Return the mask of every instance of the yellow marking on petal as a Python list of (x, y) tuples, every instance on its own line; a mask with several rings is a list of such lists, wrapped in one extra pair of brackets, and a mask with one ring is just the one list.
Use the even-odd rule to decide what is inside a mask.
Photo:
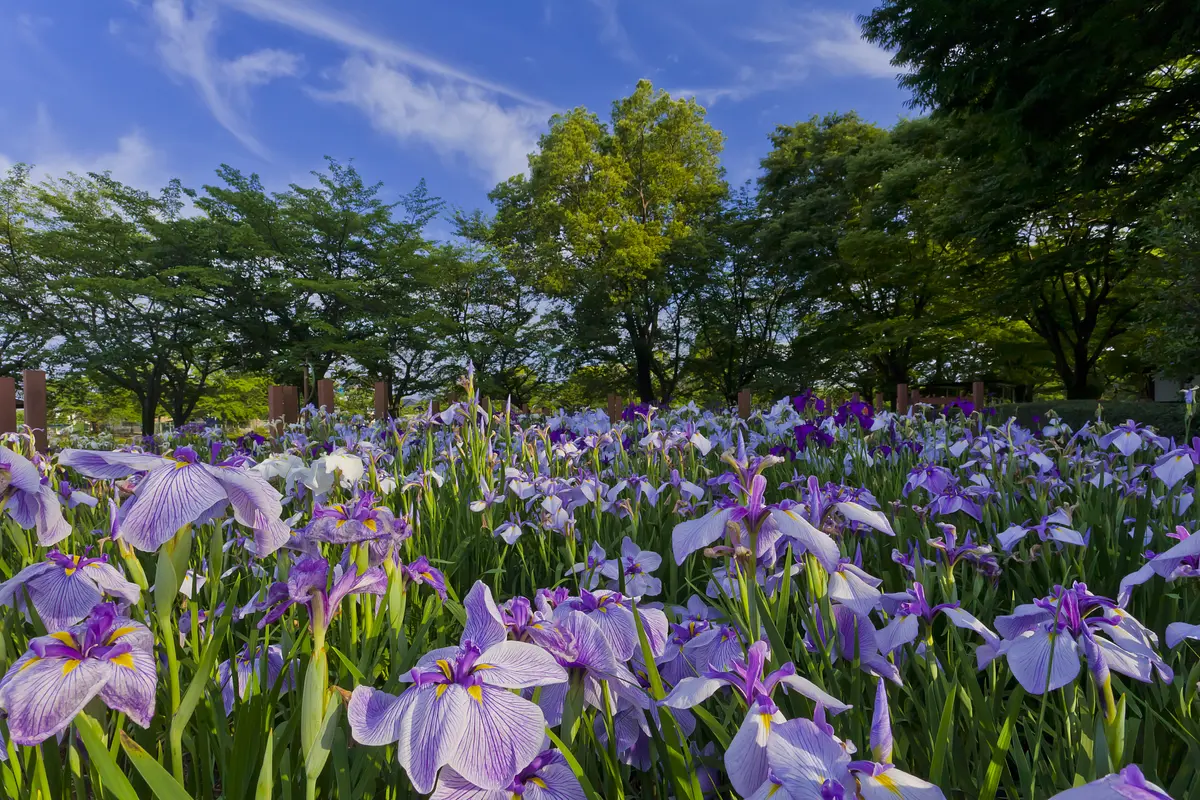
[(85, 565), (88, 567), (97, 568), (101, 566), (104, 562), (99, 561), (95, 561)]
[(335, 524), (335, 528), (339, 528), (343, 526), (348, 520), (344, 519), (339, 519)]
[(131, 652), (121, 654), (111, 659), (111, 663), (115, 664), (119, 666), (133, 670), (135, 667)]
[(540, 788), (545, 789), (547, 788), (547, 784), (540, 777), (534, 776), (529, 779), (529, 782)]
[(77, 648), (77, 643), (71, 633), (66, 631), (62, 631), (49, 634), (50, 638), (55, 639), (74, 648)]
[(189, 466), (191, 462), (177, 460), (174, 468), (178, 470), (183, 468)]
[(452, 670), (449, 662), (444, 659), (438, 659), (435, 663), (447, 679), (451, 679), (453, 676)]
[(779, 790), (783, 786), (780, 784), (772, 784), (767, 793), (767, 798), (773, 797)]
[(602, 605), (598, 607), (599, 612), (607, 614), (608, 610), (606, 606)]
[(769, 735), (770, 733), (773, 720), (773, 715), (769, 713), (760, 713), (761, 723), (764, 729), (765, 733)]
[(362, 524), (366, 527), (373, 532), (377, 532), (377, 522), (373, 519), (368, 519)]
[(436, 687), (435, 694), (436, 692), (436, 697), (440, 698), (444, 693), (447, 689), (450, 684), (440, 684)]
[(133, 626), (125, 626), (114, 629), (109, 635), (107, 641), (110, 644), (119, 638), (128, 634), (135, 632), (136, 628)]
[(886, 771), (877, 775), (873, 776), (880, 786), (884, 788), (894, 795), (901, 796), (900, 790), (895, 780), (888, 776)]
[(424, 578), (424, 579), (432, 581), (433, 577), (431, 573), (427, 571), (422, 571), (424, 572), (419, 573), (420, 577)]
[(78, 668), (83, 661), (76, 659), (69, 659), (63, 662), (62, 675), (67, 676), (77, 668)]
[(19, 668), (18, 672), (22, 671), (28, 668), (41, 661), (42, 659), (41, 657), (34, 655)]
[(72, 576), (78, 569), (74, 567), (69, 568), (65, 568), (64, 571), (65, 576)]
[(479, 663), (474, 666), (473, 671), (487, 670), (496, 668), (496, 666), (494, 665), (483, 663)]
[(468, 695), (482, 706), (482, 687), (479, 685), (473, 685), (467, 688)]

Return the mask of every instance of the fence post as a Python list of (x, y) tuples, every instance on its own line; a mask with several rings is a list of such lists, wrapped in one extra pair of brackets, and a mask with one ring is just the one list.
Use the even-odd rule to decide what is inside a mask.
[(620, 398), (615, 394), (609, 394), (607, 400), (607, 408), (610, 424), (614, 424), (620, 419), (621, 413), (621, 405)]
[(291, 424), (299, 421), (299, 411), (298, 388), (295, 386), (283, 386), (283, 416), (286, 423)]
[(374, 411), (375, 419), (381, 422), (385, 421), (389, 418), (390, 394), (387, 381), (378, 381), (374, 383)]
[(284, 426), (284, 387), (280, 385), (271, 385), (268, 390), (268, 427), (274, 437), (282, 433)]
[(15, 379), (11, 377), (0, 377), (0, 434), (16, 433), (16, 388)]
[(853, 404), (857, 405), (860, 401), (860, 393), (857, 391), (853, 391), (851, 400)]
[(909, 405), (909, 397), (907, 384), (898, 384), (896, 396), (896, 413), (902, 415), (906, 413)]
[(436, 415), (441, 413), (441, 405), (439, 399), (433, 399), (431, 402), (431, 409), (432, 415)]
[(976, 411), (982, 413), (986, 401), (985, 386), (984, 381), (975, 381), (972, 385), (972, 400)]
[(316, 384), (318, 408), (322, 408), (328, 413), (333, 413), (335, 409), (335, 394), (333, 381), (330, 379), (319, 379)]
[(739, 391), (737, 398), (738, 408), (738, 414), (741, 419), (745, 420), (749, 418), (751, 414), (752, 398), (751, 389), (743, 389)]
[(24, 402), (24, 424), (30, 428), (34, 429), (34, 437), (36, 449), (42, 453), (47, 453), (47, 409), (46, 376), (43, 370), (26, 370), (23, 374)]
[(873, 406), (876, 411), (882, 410), (884, 406), (884, 396), (882, 392), (875, 392)]
[(915, 405), (921, 402), (921, 396), (919, 388), (915, 388), (911, 391), (910, 398), (910, 405)]

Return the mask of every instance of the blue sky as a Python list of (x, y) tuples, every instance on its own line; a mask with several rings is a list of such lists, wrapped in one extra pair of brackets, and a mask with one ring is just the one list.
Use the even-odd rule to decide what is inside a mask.
[(886, 54), (860, 39), (853, 17), (870, 9), (871, 0), (825, 0), (805, 3), (774, 0), (463, 0), (436, 3), (360, 0), (0, 0), (0, 64), (6, 87), (0, 95), (0, 168), (17, 160), (36, 163), (41, 174), (110, 169), (119, 179), (151, 189), (176, 176), (194, 188), (212, 180), (214, 167), (223, 162), (260, 174), (271, 189), (309, 180), (325, 154), (354, 161), (368, 179), (382, 181), (393, 194), (405, 192), (423, 176), (432, 192), (461, 208), (487, 207), (486, 193), (496, 182), (520, 170), (550, 114), (582, 104), (606, 117), (612, 100), (627, 94), (642, 76), (673, 93), (693, 94), (708, 108), (710, 121), (728, 136), (723, 160), (731, 183), (753, 178), (773, 127), (829, 112), (853, 110), (885, 126), (911, 113)]

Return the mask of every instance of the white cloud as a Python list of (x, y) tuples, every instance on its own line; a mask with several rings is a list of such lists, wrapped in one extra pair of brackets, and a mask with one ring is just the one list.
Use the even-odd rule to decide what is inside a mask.
[(301, 0), (219, 0), (225, 5), (260, 20), (269, 21), (343, 46), (350, 50), (371, 55), (380, 61), (395, 65), (406, 66), (441, 78), (464, 83), (514, 100), (538, 106), (542, 102), (512, 88), (482, 78), (332, 15), (317, 5)]
[(731, 81), (724, 85), (673, 90), (672, 94), (693, 95), (700, 101), (711, 105), (725, 99), (736, 101), (760, 94), (793, 87), (810, 78), (815, 71), (836, 75), (894, 79), (899, 72), (890, 62), (891, 54), (864, 39), (854, 18), (848, 14), (774, 9), (757, 27), (739, 32), (739, 38), (754, 44), (759, 54), (751, 62), (740, 65)]
[(534, 149), (538, 134), (546, 119), (545, 107), (523, 103), (501, 104), (492, 93), (477, 85), (444, 78), (420, 81), (394, 66), (354, 55), (342, 65), (340, 72), (341, 87), (334, 92), (312, 93), (317, 97), (349, 104), (362, 111), (376, 129), (404, 143), (416, 142), (429, 147), (447, 160), (463, 158), (475, 173), (489, 181), (497, 182), (527, 169), (526, 155)]
[(135, 129), (119, 137), (112, 149), (95, 152), (72, 151), (60, 143), (45, 108), (39, 108), (38, 117), (32, 128), (35, 135), (30, 140), (35, 143), (24, 153), (0, 153), (0, 172), (5, 171), (19, 161), (33, 165), (32, 177), (36, 183), (49, 178), (64, 178), (70, 173), (81, 175), (91, 172), (110, 172), (114, 178), (132, 186), (150, 191), (160, 190), (167, 180), (163, 171), (161, 154), (140, 131)]
[(614, 56), (625, 63), (637, 64), (638, 60), (627, 32), (620, 20), (617, 5), (617, 0), (590, 0), (600, 14), (601, 24), (598, 32), (601, 41), (611, 47)]
[(216, 7), (202, 0), (189, 9), (183, 0), (153, 0), (152, 15), (159, 34), (158, 52), (167, 68), (176, 75), (192, 82), (215, 119), (250, 150), (263, 157), (267, 151), (252, 133), (246, 118), (250, 104), (248, 89), (278, 78), (297, 75), (301, 61), (299, 56), (281, 50), (267, 49), (256, 51), (228, 61), (220, 59), (213, 51), (213, 36), (217, 21)]

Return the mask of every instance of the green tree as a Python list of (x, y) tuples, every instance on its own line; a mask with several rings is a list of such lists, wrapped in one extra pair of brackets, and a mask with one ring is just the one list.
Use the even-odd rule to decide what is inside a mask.
[(1144, 358), (1172, 378), (1191, 379), (1200, 376), (1200, 172), (1192, 180), (1182, 186), (1179, 192), (1161, 205), (1149, 220), (1150, 230), (1148, 234), (1154, 247), (1140, 265), (1139, 274), (1147, 294), (1147, 301), (1141, 308), (1137, 327), (1144, 338)]
[(12, 375), (23, 369), (39, 366), (50, 335), (47, 329), (31, 323), (33, 311), (40, 299), (42, 271), (37, 262), (35, 221), (36, 203), (29, 186), (29, 166), (17, 163), (0, 180), (0, 295), (5, 299), (0, 305), (0, 375)]
[(724, 138), (707, 123), (703, 109), (692, 100), (676, 100), (642, 80), (631, 96), (614, 103), (609, 125), (582, 107), (554, 117), (530, 160), (531, 178), (515, 177), (493, 191), (500, 236), (509, 232), (532, 259), (538, 284), (545, 293), (566, 303), (572, 348), (581, 364), (605, 360), (630, 365), (636, 392), (647, 402), (670, 393), (679, 373), (677, 356), (687, 348), (669, 340), (684, 329), (663, 316), (682, 306), (680, 286), (694, 282), (680, 273), (676, 247), (693, 234), (693, 223), (713, 209), (726, 190), (719, 159)]

